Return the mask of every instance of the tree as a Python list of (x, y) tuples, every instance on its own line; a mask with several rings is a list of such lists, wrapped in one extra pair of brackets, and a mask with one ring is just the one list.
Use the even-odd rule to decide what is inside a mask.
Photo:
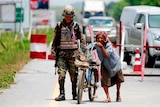
[(115, 2), (110, 2), (106, 7), (106, 12), (108, 13), (105, 13), (109, 16), (112, 16), (113, 18), (113, 13), (114, 13), (113, 9), (116, 4)]
[(121, 2), (116, 3), (116, 4), (113, 9), (114, 13), (113, 12), (113, 16), (117, 22), (118, 21), (120, 20), (120, 16), (123, 8), (124, 6), (128, 6), (130, 4), (124, 0), (119, 1)]
[(153, 1), (149, 0), (142, 0), (141, 3), (141, 4), (146, 5), (156, 6), (160, 6), (160, 1), (158, 0), (151, 0)]
[(128, 6), (141, 5), (147, 5), (156, 6), (160, 6), (160, 1), (158, 0), (151, 0), (153, 1), (149, 0), (120, 0), (120, 1), (114, 4), (114, 8), (112, 5), (113, 14), (112, 12), (113, 17), (117, 20), (115, 21), (119, 21), (120, 20), (120, 16), (123, 8), (124, 6)]

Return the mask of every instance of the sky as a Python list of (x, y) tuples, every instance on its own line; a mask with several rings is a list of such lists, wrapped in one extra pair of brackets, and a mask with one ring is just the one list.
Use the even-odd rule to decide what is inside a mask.
[[(53, 6), (64, 6), (68, 4), (71, 4), (77, 2), (82, 2), (84, 0), (50, 0), (50, 5)], [(119, 0), (103, 0), (107, 3), (113, 1), (121, 1)]]

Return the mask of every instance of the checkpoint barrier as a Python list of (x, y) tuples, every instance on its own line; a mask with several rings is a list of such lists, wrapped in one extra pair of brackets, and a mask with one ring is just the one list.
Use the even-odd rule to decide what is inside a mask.
[(146, 40), (147, 42), (146, 38), (147, 39), (146, 35), (147, 37), (147, 27), (140, 23), (135, 26), (137, 26), (141, 28), (141, 32), (142, 32), (141, 36), (143, 39), (141, 41), (141, 45), (124, 45), (124, 40), (122, 39), (126, 38), (123, 36), (125, 36), (124, 32), (125, 33), (123, 29), (124, 26), (122, 26), (122, 22), (120, 20), (120, 25), (118, 30), (118, 26), (117, 29), (120, 37), (119, 40), (119, 44), (113, 44), (117, 47), (119, 47), (119, 56), (120, 54), (121, 58), (124, 58), (122, 57), (123, 53), (124, 50), (122, 48), (126, 47), (130, 47), (141, 48), (141, 57), (142, 55), (141, 60), (141, 66), (140, 64), (141, 68), (141, 78), (143, 81), (144, 77), (145, 62), (146, 58), (145, 60), (146, 56), (146, 49), (149, 48), (160, 48), (160, 46), (146, 46)]
[[(142, 45), (124, 45), (125, 31), (125, 26), (122, 26), (122, 22), (120, 20), (119, 33), (119, 37), (120, 35), (119, 40), (119, 44), (113, 44), (117, 47), (118, 45), (119, 49), (119, 53), (121, 60), (122, 61), (123, 61), (124, 53), (124, 47), (130, 47), (141, 48), (142, 51), (144, 48), (144, 44), (146, 44), (146, 33), (141, 33), (143, 34), (141, 35), (142, 37), (145, 36), (143, 41), (143, 38), (141, 44)], [(145, 57), (145, 52), (143, 53), (142, 62), (140, 62), (140, 55), (138, 59), (135, 58), (135, 63), (136, 63), (139, 65), (134, 65), (133, 70), (133, 72), (140, 71), (141, 71), (141, 77), (143, 81), (144, 77), (144, 69), (145, 65), (144, 67), (145, 63), (145, 59), (144, 55)], [(141, 28), (142, 26), (142, 31), (146, 30), (144, 31), (146, 32), (147, 29), (143, 29), (142, 25)], [(135, 57), (137, 57), (136, 55)], [(117, 29), (118, 31), (118, 28)], [(137, 62), (138, 60), (138, 63)]]
[(30, 58), (35, 59), (35, 58), (40, 59), (42, 59), (55, 60), (55, 56), (52, 56), (51, 53), (51, 49), (50, 51), (51, 47), (51, 42), (48, 50), (47, 50), (46, 35), (44, 34), (31, 34), (31, 38), (30, 43), (31, 41), (30, 46)]
[(46, 39), (46, 35), (42, 34), (31, 34), (30, 45), (30, 58), (34, 59), (35, 58), (42, 59), (46, 59), (46, 52), (47, 48)]

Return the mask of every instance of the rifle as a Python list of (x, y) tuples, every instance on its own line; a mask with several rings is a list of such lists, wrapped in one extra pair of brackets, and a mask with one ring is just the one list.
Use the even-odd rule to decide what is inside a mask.
[(55, 76), (56, 74), (57, 69), (56, 71), (56, 69), (58, 65), (57, 66), (59, 55), (60, 49), (58, 48), (56, 48), (56, 54), (55, 65), (54, 64), (55, 70)]
[(56, 37), (55, 38), (53, 43), (55, 47), (55, 50), (54, 50), (56, 53), (55, 66), (54, 64), (55, 70), (55, 75), (57, 70), (56, 69), (58, 65), (57, 66), (59, 55), (60, 49), (59, 48), (61, 36), (61, 30), (62, 24), (60, 21), (57, 25)]

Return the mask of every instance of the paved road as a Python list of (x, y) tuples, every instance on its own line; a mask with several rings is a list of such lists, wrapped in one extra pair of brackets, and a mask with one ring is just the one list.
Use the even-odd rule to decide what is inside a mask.
[(49, 102), (53, 92), (57, 79), (55, 75), (54, 74), (53, 63), (54, 63), (53, 61), (43, 60), (35, 60), (37, 59), (33, 60), (29, 63), (21, 70), (19, 74), (17, 74), (15, 78), (16, 84), (11, 85), (11, 88), (3, 90), (1, 91), (4, 93), (0, 94), (0, 107), (48, 107)]
[[(160, 76), (155, 76), (155, 74), (160, 74), (159, 68), (149, 69), (145, 69), (146, 73), (150, 74), (154, 74), (154, 76), (145, 76), (144, 80), (142, 82), (141, 80), (141, 76), (125, 76), (125, 81), (122, 85), (121, 92), (122, 99), (123, 101), (119, 103), (120, 102), (115, 102), (116, 92), (116, 88), (115, 86), (110, 88), (111, 100), (113, 101), (110, 103), (103, 103), (104, 98), (105, 100), (105, 95), (103, 90), (102, 87), (99, 87), (97, 91), (97, 98), (92, 102), (89, 101), (87, 92), (85, 92), (83, 97), (82, 104), (77, 105), (77, 101), (75, 101), (71, 100), (72, 96), (71, 95), (71, 84), (69, 79), (67, 76), (66, 85), (65, 83), (66, 91), (66, 101), (57, 102), (53, 99), (59, 94), (57, 80), (57, 75), (54, 74), (54, 61), (50, 60), (45, 60), (35, 59), (30, 62), (21, 70), (19, 74), (16, 74), (15, 80), (16, 84), (10, 85), (12, 86), (8, 89), (0, 90), (0, 107), (66, 107), (83, 107), (81, 106), (86, 107), (91, 106), (95, 107), (99, 106), (104, 107), (104, 106), (111, 107), (151, 107), (159, 107), (160, 105)], [(127, 68), (123, 70), (125, 75), (126, 74), (131, 74), (133, 73), (132, 68), (131, 66), (127, 66)], [(100, 86), (100, 82), (99, 85)]]

